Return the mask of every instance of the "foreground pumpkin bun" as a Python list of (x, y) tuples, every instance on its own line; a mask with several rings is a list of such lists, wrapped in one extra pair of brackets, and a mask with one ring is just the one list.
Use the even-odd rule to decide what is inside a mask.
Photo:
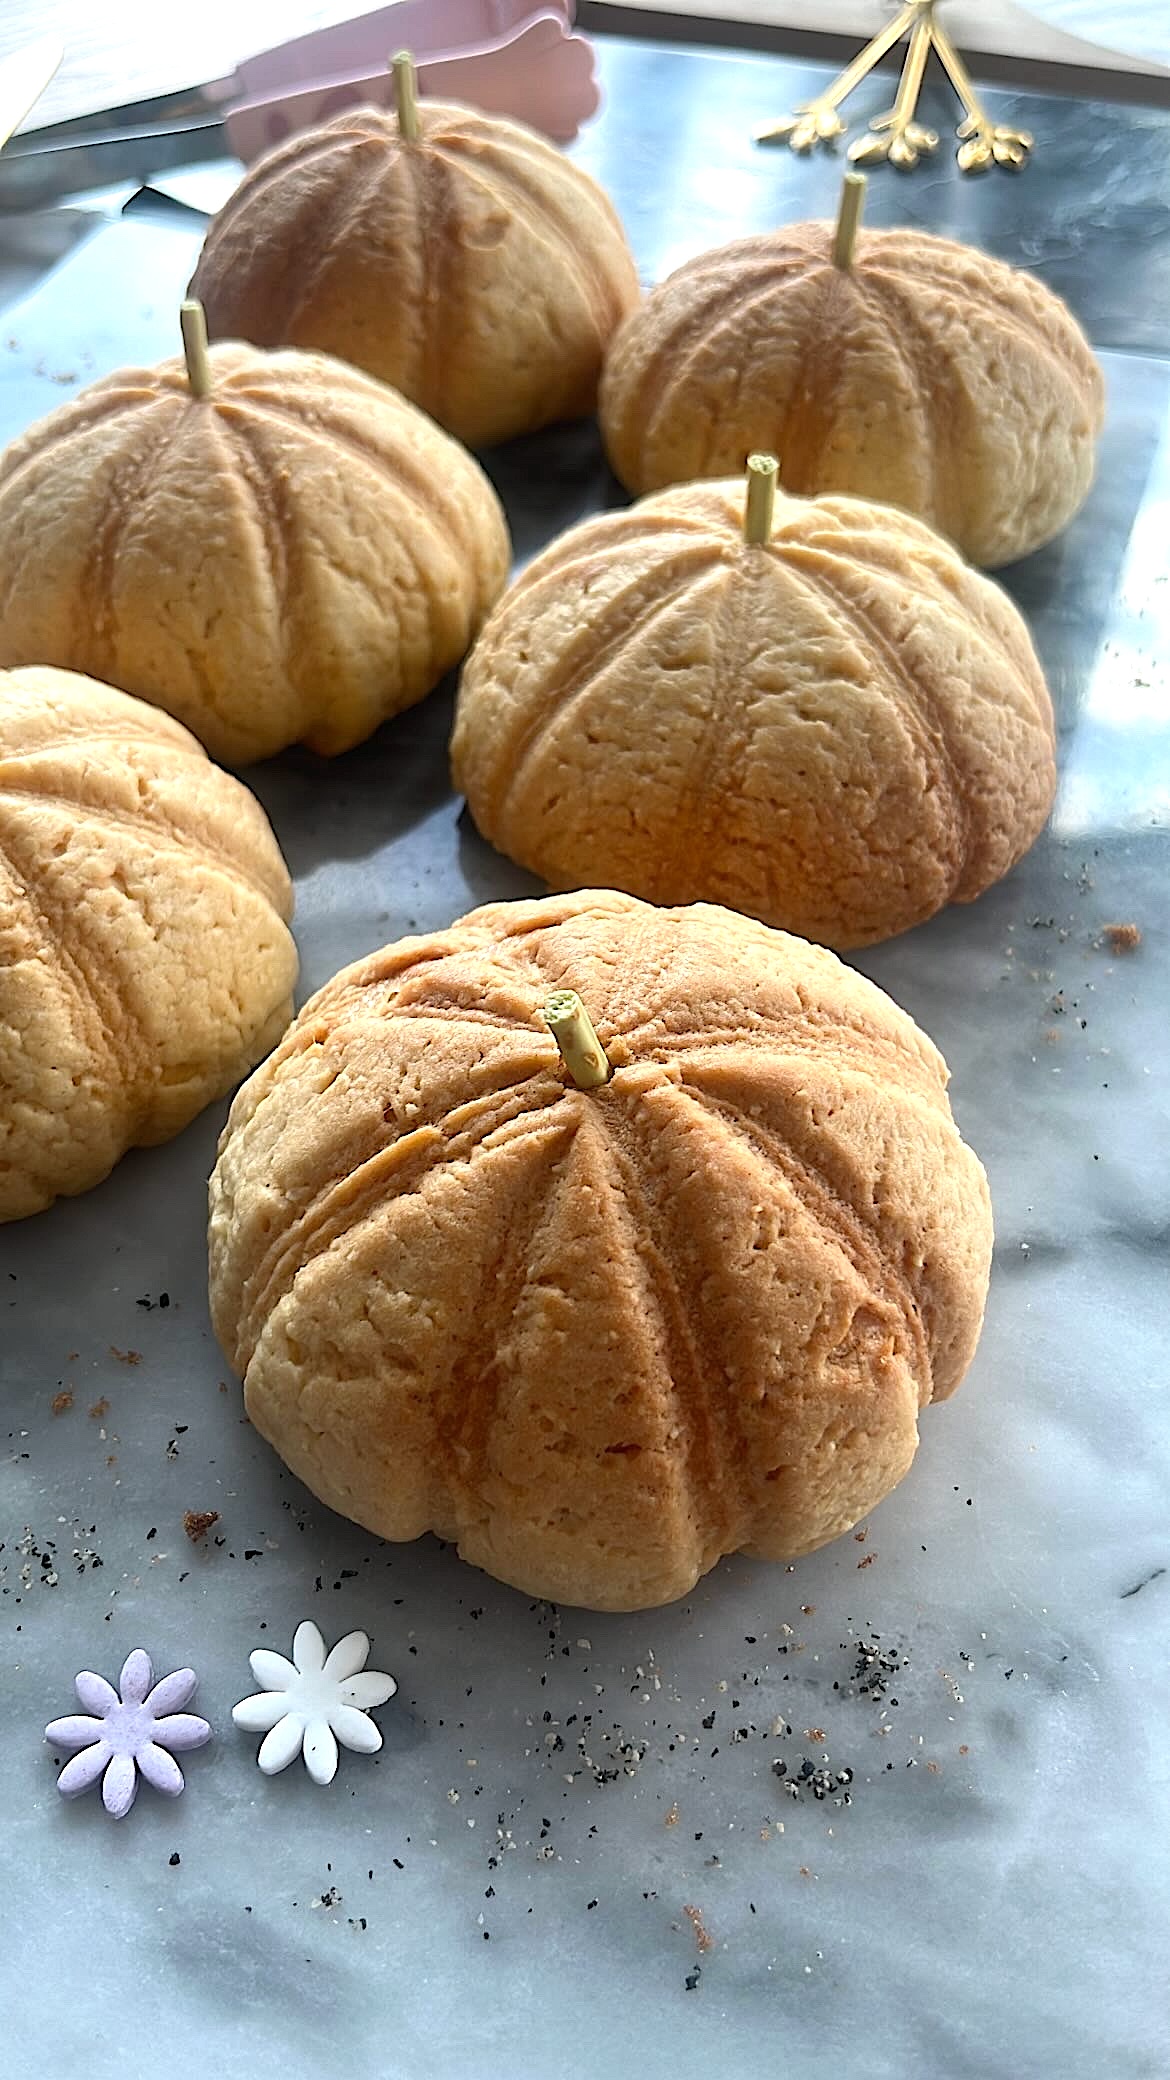
[(186, 729), (154, 708), (76, 674), (42, 668), (0, 673), (0, 1222), (31, 1214), (100, 1183), (128, 1148), (164, 1142), (235, 1084), (273, 1044), (291, 1017), (298, 956), (289, 930), (293, 892), (283, 859), (261, 806), (240, 782), (215, 768)]
[(404, 1541), (433, 1530), (486, 1572), (533, 1595), (611, 1611), (658, 1606), (684, 1595), (726, 1553), (788, 1560), (846, 1532), (897, 1484), (914, 1459), (920, 1410), (957, 1387), (975, 1350), (988, 1282), (992, 1229), (986, 1177), (953, 1125), (939, 1052), (883, 993), (825, 951), (714, 906), (662, 911), (610, 890), (480, 908), (445, 931), (392, 945), (343, 971), (315, 996), (234, 1102), (211, 1183), (210, 1283), (213, 1320), (256, 1425), (318, 1497), (382, 1537)]

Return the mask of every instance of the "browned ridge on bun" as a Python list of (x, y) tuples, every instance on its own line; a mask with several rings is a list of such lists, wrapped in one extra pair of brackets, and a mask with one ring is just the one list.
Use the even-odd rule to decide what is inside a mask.
[[(216, 1332), (244, 1384), (249, 1416), (317, 1496), (381, 1536), (401, 1541), (435, 1530), (474, 1564), (532, 1594), (604, 1609), (643, 1608), (682, 1597), (724, 1553), (797, 1556), (844, 1532), (891, 1490), (914, 1458), (920, 1409), (956, 1388), (976, 1348), (993, 1239), (986, 1178), (951, 1120), (943, 1059), (906, 1014), (830, 953), (713, 906), (659, 911), (620, 893), (598, 891), (481, 908), (444, 931), (387, 947), (343, 971), (319, 992), (235, 1100), (211, 1184), (210, 1291)], [(612, 1070), (598, 1088), (577, 1087), (542, 1015), (553, 992), (578, 991)]]
[(558, 888), (609, 883), (656, 902), (717, 901), (842, 949), (866, 945), (923, 922), (950, 901), (971, 901), (1021, 859), (1045, 823), (1056, 788), (1051, 700), (1023, 620), (1007, 596), (921, 523), (893, 510), (849, 498), (777, 499), (768, 541), (745, 543), (743, 480), (681, 486), (574, 527), (533, 562), (492, 613), (464, 669), (452, 745), (453, 772), (481, 832), (504, 852)]
[(617, 474), (633, 492), (739, 472), (750, 450), (768, 449), (780, 457), (783, 486), (796, 494), (847, 493), (895, 504), (940, 529), (973, 563), (994, 568), (1039, 548), (1068, 523), (1088, 495), (1103, 412), (1103, 377), (1088, 342), (1064, 303), (1035, 278), (970, 247), (910, 229), (860, 232), (849, 268), (832, 264), (833, 225), (809, 221), (700, 254), (669, 276), (627, 320), (612, 345), (602, 385), (601, 416), (608, 453)]
[(79, 675), (43, 668), (0, 673), (0, 1222), (30, 1214), (99, 1183), (129, 1147), (163, 1142), (234, 1084), (273, 1045), (291, 1016), (298, 957), (291, 935), (292, 891), (284, 862), (261, 807), (239, 781), (218, 770), (184, 728), (157, 710)]
[(373, 108), (351, 111), (287, 141), (252, 167), (210, 227), (190, 291), (206, 305), (211, 335), (326, 350), (391, 383), (467, 444), (481, 446), (593, 410), (607, 341), (638, 295), (637, 274), (619, 219), (602, 189), (566, 156), (525, 126), (454, 104), (420, 101), (417, 139), (403, 138), (395, 115)]

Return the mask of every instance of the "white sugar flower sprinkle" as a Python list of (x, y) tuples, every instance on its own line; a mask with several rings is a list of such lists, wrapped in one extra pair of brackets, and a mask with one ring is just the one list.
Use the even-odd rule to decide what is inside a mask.
[(333, 1780), (338, 1766), (338, 1743), (355, 1752), (371, 1754), (382, 1748), (382, 1734), (367, 1714), (394, 1695), (398, 1686), (393, 1676), (364, 1669), (371, 1645), (367, 1634), (357, 1630), (343, 1637), (326, 1656), (323, 1637), (314, 1622), (304, 1621), (294, 1635), (292, 1663), (271, 1650), (258, 1649), (249, 1656), (252, 1673), (262, 1690), (233, 1706), (233, 1723), (243, 1731), (265, 1734), (257, 1756), (259, 1769), (270, 1776), (286, 1768), (303, 1751), (306, 1769), (315, 1782), (325, 1786)]

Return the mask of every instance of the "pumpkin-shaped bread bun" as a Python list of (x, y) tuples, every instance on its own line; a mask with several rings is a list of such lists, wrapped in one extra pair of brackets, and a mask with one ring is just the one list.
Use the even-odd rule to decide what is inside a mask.
[(584, 171), (530, 129), (456, 104), (425, 101), (417, 106), (414, 137), (405, 133), (397, 115), (373, 108), (354, 110), (290, 139), (252, 167), (209, 229), (190, 291), (205, 303), (212, 336), (324, 349), (395, 385), (460, 439), (478, 447), (593, 410), (606, 345), (638, 294), (636, 269), (619, 220), (606, 195)]
[(108, 687), (57, 669), (0, 672), (0, 1222), (32, 1214), (103, 1179), (129, 1147), (160, 1143), (178, 1133), (204, 1106), (230, 1089), (273, 1044), (291, 1017), (298, 956), (288, 927), (293, 901), (288, 874), (263, 810), (242, 784), (214, 767), (188, 732), (166, 715)]
[(602, 388), (602, 426), (612, 467), (633, 492), (740, 471), (748, 451), (767, 447), (780, 457), (783, 484), (794, 493), (846, 492), (895, 504), (945, 533), (970, 561), (993, 568), (1038, 549), (1068, 523), (1088, 494), (1103, 411), (1103, 376), (1086, 339), (1064, 303), (1035, 278), (969, 247), (907, 228), (859, 233), (850, 267), (833, 263), (834, 226), (810, 221), (704, 253), (667, 278), (626, 322), (612, 345)]
[[(713, 906), (662, 911), (605, 891), (484, 907), (442, 932), (389, 946), (340, 973), (316, 996), (235, 1101), (211, 1183), (212, 1316), (256, 1425), (319, 1497), (381, 1536), (402, 1541), (433, 1529), (476, 1565), (531, 1594), (608, 1610), (647, 1607), (680, 1597), (727, 1552), (788, 1559), (836, 1537), (874, 1507), (911, 1465), (920, 1409), (956, 1388), (976, 1348), (993, 1239), (986, 1179), (951, 1120), (943, 1059), (905, 1013), (829, 953)], [(572, 1044), (571, 989), (593, 1017), (581, 1057)], [(571, 1029), (556, 1045), (545, 1016)]]
[(571, 529), (530, 566), (491, 616), (463, 672), (452, 748), (454, 776), (482, 833), (511, 857), (558, 887), (609, 883), (656, 902), (717, 901), (841, 949), (876, 942), (925, 920), (951, 900), (972, 900), (1016, 863), (1046, 822), (1055, 782), (1052, 704), (1022, 619), (1008, 598), (923, 525), (893, 510), (846, 498), (778, 499), (766, 542), (745, 542), (743, 480), (679, 487)]
[(367, 737), (384, 719), (420, 700), (459, 659), (506, 580), (511, 550), (496, 494), (472, 458), (413, 406), (379, 383), (325, 357), (227, 344), (193, 360), (118, 372), (90, 386), (14, 442), (0, 458), (0, 665), (46, 662), (92, 674), (165, 708), (190, 728), (216, 759), (239, 765), (301, 741), (325, 755), (342, 752)]

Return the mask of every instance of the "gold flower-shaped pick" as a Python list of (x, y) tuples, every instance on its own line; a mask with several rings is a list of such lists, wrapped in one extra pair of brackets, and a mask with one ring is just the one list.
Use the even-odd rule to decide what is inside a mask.
[(992, 123), (977, 95), (963, 61), (935, 15), (936, 0), (910, 0), (822, 94), (800, 105), (792, 114), (763, 126), (756, 133), (757, 142), (784, 142), (801, 155), (844, 135), (847, 127), (839, 106), (909, 29), (907, 50), (894, 107), (871, 121), (867, 133), (849, 146), (848, 157), (855, 165), (889, 164), (908, 171), (938, 147), (938, 133), (916, 120), (917, 105), (931, 50), (935, 51), (965, 114), (958, 130), (957, 166), (964, 173), (980, 173), (995, 166), (1017, 172), (1026, 164), (1034, 142), (1029, 132)]

